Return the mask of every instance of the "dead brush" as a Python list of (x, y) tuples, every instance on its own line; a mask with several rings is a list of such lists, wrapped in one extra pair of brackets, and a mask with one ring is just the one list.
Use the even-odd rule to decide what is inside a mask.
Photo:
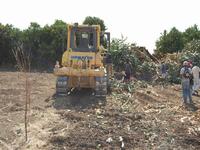
[(25, 112), (24, 117), (25, 133), (25, 138), (27, 142), (28, 137), (28, 133), (27, 135), (28, 129), (28, 110), (30, 110), (31, 91), (30, 79), (30, 52), (28, 52), (23, 49), (23, 45), (21, 44), (22, 45), (18, 46), (14, 49), (12, 51), (16, 61), (17, 69), (21, 72), (23, 77), (24, 77), (25, 81)]

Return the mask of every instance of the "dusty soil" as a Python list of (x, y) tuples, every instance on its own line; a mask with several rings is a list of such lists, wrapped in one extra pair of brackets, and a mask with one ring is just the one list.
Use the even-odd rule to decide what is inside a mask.
[(153, 87), (148, 85), (148, 88), (138, 88), (134, 93), (130, 93), (120, 90), (112, 92), (107, 98), (107, 100), (96, 99), (92, 94), (92, 91), (83, 90), (79, 91), (73, 91), (72, 94), (66, 97), (57, 97), (54, 95), (55, 89), (55, 78), (52, 74), (42, 73), (30, 73), (31, 87), (31, 101), (29, 114), (28, 141), (25, 143), (24, 122), (25, 90), (24, 89), (25, 82), (23, 74), (18, 72), (0, 72), (0, 149), (17, 149), (21, 150), (30, 149), (34, 150), (37, 149), (45, 150), (54, 149), (114, 149), (154, 149), (200, 149), (200, 112), (198, 108), (200, 107), (200, 97), (193, 97), (195, 107), (186, 107), (181, 104), (181, 93), (180, 86), (178, 85), (164, 87), (158, 86)]

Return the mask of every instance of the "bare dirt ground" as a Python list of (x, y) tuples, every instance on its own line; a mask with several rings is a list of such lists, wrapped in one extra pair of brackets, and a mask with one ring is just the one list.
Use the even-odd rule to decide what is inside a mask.
[(0, 72), (0, 149), (14, 149), (21, 150), (30, 149), (34, 150), (39, 149), (43, 150), (56, 149), (65, 149), (69, 150), (76, 149), (181, 149), (200, 149), (200, 109), (200, 97), (193, 97), (196, 109), (187, 108), (181, 105), (181, 91), (179, 85), (163, 87), (159, 86), (143, 88), (139, 88), (133, 93), (129, 93), (119, 90), (114, 92), (108, 96), (106, 101), (97, 99), (92, 96), (92, 91), (80, 90), (82, 91), (75, 91), (67, 97), (59, 97), (54, 96), (55, 88), (55, 78), (52, 74), (42, 73), (31, 73), (30, 77), (31, 81), (31, 111), (29, 111), (28, 142), (25, 142), (24, 123), (24, 116), (25, 94), (24, 86), (25, 82), (22, 74), (18, 72)]

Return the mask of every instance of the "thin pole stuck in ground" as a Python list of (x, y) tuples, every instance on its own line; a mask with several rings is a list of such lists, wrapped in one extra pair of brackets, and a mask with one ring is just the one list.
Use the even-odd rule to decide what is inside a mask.
[(28, 82), (27, 73), (25, 73), (25, 81), (26, 79), (25, 83), (26, 81), (25, 90), (26, 94), (25, 107), (25, 138), (27, 142), (28, 137), (27, 132), (28, 132), (27, 129), (27, 125), (28, 121), (27, 123), (27, 118), (28, 104), (27, 105), (28, 97)]
[(25, 77), (25, 112), (24, 117), (25, 133), (25, 139), (27, 142), (28, 138), (28, 108), (30, 111), (30, 93), (31, 95), (30, 88), (29, 78), (30, 68), (30, 54), (26, 55), (25, 56), (24, 49), (21, 47), (23, 46), (20, 46), (18, 47), (14, 50), (13, 51), (14, 56), (16, 60), (19, 71), (24, 73)]

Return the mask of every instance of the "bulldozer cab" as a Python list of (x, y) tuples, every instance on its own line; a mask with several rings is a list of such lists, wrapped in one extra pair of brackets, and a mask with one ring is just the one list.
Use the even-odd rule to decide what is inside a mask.
[(73, 27), (71, 31), (70, 42), (71, 40), (70, 44), (70, 48), (74, 51), (81, 52), (96, 52), (97, 50), (98, 41), (97, 40), (97, 32), (94, 27), (89, 27), (90, 26), (86, 27)]
[(100, 46), (102, 46), (106, 49), (110, 49), (110, 33), (108, 32), (101, 32), (100, 30), (100, 26), (98, 25), (80, 25), (80, 26), (77, 24), (73, 25), (69, 25), (68, 28), (68, 50), (69, 48), (71, 49), (75, 52), (96, 52), (98, 51)]

